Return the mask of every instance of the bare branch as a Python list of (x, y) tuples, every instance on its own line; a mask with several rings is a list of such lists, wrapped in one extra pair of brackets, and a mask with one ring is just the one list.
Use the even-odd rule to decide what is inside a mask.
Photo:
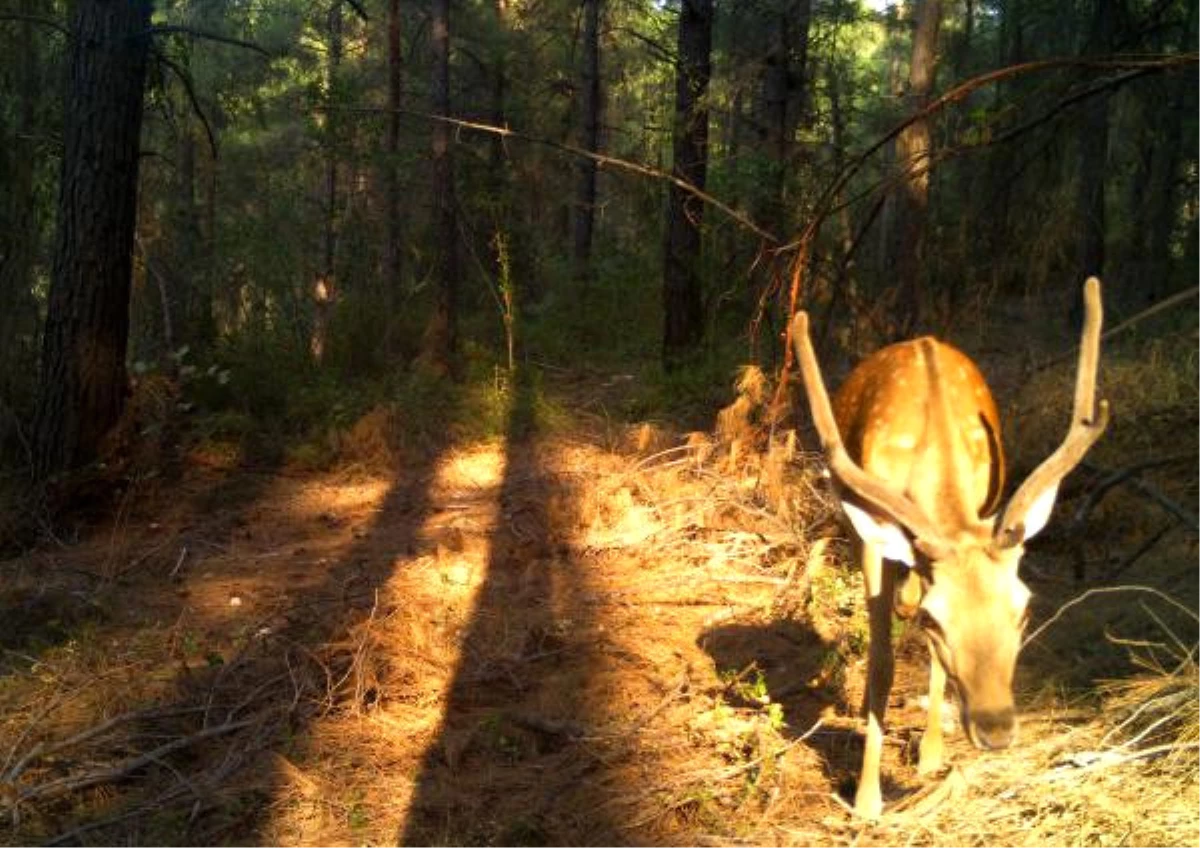
[(1141, 593), (1150, 594), (1164, 601), (1174, 608), (1184, 613), (1194, 621), (1200, 621), (1195, 612), (1183, 604), (1156, 588), (1140, 585), (1121, 585), (1116, 586), (1092, 588), (1071, 599), (1058, 608), (1054, 614), (1029, 634), (1022, 642), (1022, 649), (1029, 644), (1061, 617), (1071, 608), (1094, 596), (1106, 594), (1135, 593)]
[(360, 114), (383, 114), (398, 113), (449, 124), (458, 128), (493, 134), (499, 136), (555, 149), (579, 157), (592, 159), (602, 167), (608, 166), (621, 170), (669, 182), (679, 187), (704, 203), (715, 208), (734, 221), (773, 244), (778, 243), (780, 238), (763, 228), (747, 216), (708, 193), (666, 171), (637, 163), (593, 152), (576, 146), (526, 134), (509, 128), (408, 109), (391, 109), (379, 107), (358, 107), (318, 105), (312, 108), (322, 111), (336, 111)]
[(364, 23), (369, 22), (370, 19), (363, 5), (357, 0), (344, 0), (351, 7)]
[(156, 761), (167, 754), (207, 739), (244, 728), (254, 724), (255, 720), (249, 719), (206, 728), (191, 735), (175, 739), (158, 747), (151, 751), (128, 759), (111, 767), (80, 775), (56, 779), (24, 790), (17, 797), (17, 803), (56, 797), (103, 783), (113, 782)]
[(208, 119), (200, 105), (189, 74), (160, 50), (155, 51), (158, 60), (174, 73), (184, 87), (193, 111), (204, 127), (213, 160), (218, 159), (218, 149), (215, 134)]
[(226, 44), (252, 50), (267, 58), (273, 58), (272, 54), (265, 49), (258, 45), (244, 40), (179, 25), (154, 26), (141, 35), (155, 36), (173, 34), (186, 34), (197, 38)]
[(14, 13), (5, 13), (0, 15), (0, 21), (20, 21), (38, 24), (38, 25), (53, 29), (69, 39), (72, 35), (70, 29), (64, 24), (54, 19), (33, 15)]
[[(783, 250), (796, 249), (788, 302), (788, 337), (785, 341), (783, 362), (773, 405), (779, 405), (793, 361), (790, 317), (795, 314), (811, 246), (844, 187), (865, 166), (866, 162), (914, 122), (925, 119), (952, 104), (963, 100), (979, 89), (1016, 77), (1034, 73), (1070, 68), (1117, 71), (1168, 72), (1196, 64), (1200, 59), (1200, 54), (1190, 53), (1179, 55), (1099, 58), (1069, 57), (1028, 62), (991, 71), (966, 80), (905, 119), (846, 164), (817, 200), (810, 220), (795, 240), (778, 249)], [(1108, 90), (1108, 86), (1091, 87), (1086, 94), (1091, 96)], [(761, 315), (755, 315), (754, 327), (761, 321)]]

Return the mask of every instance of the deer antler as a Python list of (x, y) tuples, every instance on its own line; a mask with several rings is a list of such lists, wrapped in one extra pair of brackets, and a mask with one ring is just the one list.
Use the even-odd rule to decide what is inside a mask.
[(1083, 456), (1104, 431), (1108, 423), (1109, 407), (1106, 400), (1095, 401), (1102, 316), (1102, 308), (1099, 279), (1091, 276), (1084, 285), (1085, 318), (1082, 333), (1073, 412), (1070, 428), (1061, 445), (1039, 466), (1035, 469), (1013, 495), (996, 528), (995, 541), (1001, 547), (1010, 547), (1023, 542), (1025, 519), (1032, 505), (1047, 491), (1058, 486), (1062, 480), (1081, 460)]
[(843, 485), (870, 504), (901, 523), (921, 542), (930, 546), (944, 546), (946, 542), (933, 523), (913, 501), (891, 489), (856, 463), (849, 454), (843, 443), (809, 335), (807, 312), (800, 311), (794, 316), (791, 332), (812, 415), (830, 470)]

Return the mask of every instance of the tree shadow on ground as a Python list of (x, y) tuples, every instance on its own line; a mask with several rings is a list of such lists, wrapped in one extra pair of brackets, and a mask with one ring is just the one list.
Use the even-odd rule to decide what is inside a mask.
[[(130, 603), (130, 598), (166, 573), (173, 579), (191, 550), (194, 559), (199, 535), (210, 548), (228, 544), (273, 478), (270, 467), (251, 475), (238, 470), (206, 474), (202, 483), (185, 496), (177, 493), (178, 474), (148, 479), (129, 478), (99, 500), (59, 517), (58, 528), (42, 527), (45, 539), (0, 562), (0, 676), (33, 667), (47, 651), (71, 643), (106, 625), (121, 625), (144, 613), (143, 604)], [(157, 613), (171, 619), (183, 605), (184, 593), (161, 595)], [(164, 500), (170, 499), (174, 516), (170, 523), (181, 529), (160, 530)], [(55, 530), (80, 543), (68, 543), (54, 535)], [(91, 537), (108, 536), (106, 545), (96, 545)]]
[[(854, 726), (827, 726), (831, 714), (843, 717), (839, 724), (851, 724), (844, 717), (860, 715), (860, 704), (851, 704), (835, 672), (844, 662), (834, 645), (805, 623), (787, 618), (764, 625), (730, 624), (703, 633), (698, 644), (711, 655), (717, 668), (747, 684), (759, 680), (763, 686), (752, 686), (753, 696), (746, 698), (746, 686), (727, 686), (726, 697), (733, 706), (761, 707), (752, 701), (762, 687), (772, 703), (781, 704), (786, 724), (785, 736), (801, 740), (820, 760), (830, 791), (852, 804), (862, 759), (864, 737)], [(885, 770), (881, 777), (885, 798), (902, 791)]]
[(622, 844), (630, 839), (604, 811), (604, 763), (587, 740), (596, 733), (600, 705), (592, 702), (588, 687), (601, 660), (588, 636), (596, 624), (587, 602), (587, 566), (572, 545), (579, 495), (545, 464), (533, 415), (533, 387), (522, 379), (516, 386), (506, 434), (506, 462), (499, 493), (500, 518), (491, 537), (483, 583), (478, 592), (453, 678), (446, 694), (442, 724), (419, 766), (413, 798), (398, 838), (399, 844)]
[[(212, 476), (177, 504), (159, 505), (179, 523), (168, 558), (180, 547), (191, 552), (172, 567), (158, 562), (114, 587), (115, 616), (131, 627), (145, 628), (150, 621), (175, 622), (164, 638), (199, 641), (208, 654), (198, 662), (180, 655), (170, 685), (145, 692), (135, 687), (112, 708), (130, 719), (113, 723), (116, 745), (145, 755), (118, 762), (106, 784), (118, 779), (123, 786), (118, 803), (82, 804), (60, 809), (38, 797), (39, 813), (59, 818), (49, 829), (48, 844), (206, 844), (260, 841), (275, 811), (272, 804), (284, 778), (280, 766), (321, 716), (345, 707), (344, 656), (328, 647), (374, 609), (380, 587), (392, 573), (396, 558), (413, 553), (429, 508), (429, 484), (437, 461), (449, 445), (449, 436), (399, 467), (372, 520), (348, 533), (334, 507), (281, 520), (305, 525), (299, 535), (271, 525), (264, 501), (271, 487), (291, 488), (291, 479), (270, 473), (233, 470)], [(150, 609), (141, 600), (153, 593), (158, 605)]]

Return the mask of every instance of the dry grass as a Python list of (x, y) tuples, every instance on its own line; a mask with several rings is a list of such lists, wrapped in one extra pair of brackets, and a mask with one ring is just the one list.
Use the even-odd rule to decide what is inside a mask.
[[(1094, 597), (1068, 607), (1069, 535), (1036, 556), (1042, 629), (1022, 662), (1022, 743), (1007, 752), (980, 754), (952, 736), (947, 774), (922, 782), (909, 759), (923, 721), (924, 649), (903, 635), (885, 761), (888, 814), (875, 826), (855, 820), (839, 797), (856, 775), (863, 639), (861, 591), (816, 464), (787, 432), (768, 433), (759, 424), (769, 385), (748, 373), (714, 437), (639, 426), (615, 441), (585, 415), (566, 435), (451, 445), (421, 457), (390, 452), (384, 417), (365, 419), (353, 442), (373, 462), (395, 462), (391, 476), (348, 473), (253, 478), (196, 469), (164, 501), (131, 503), (114, 522), (71, 549), (48, 546), (4, 565), (10, 609), (28, 605), (28, 620), (59, 619), (62, 627), (10, 627), (0, 668), (0, 797), (8, 807), (3, 842), (365, 844), (881, 844), (1046, 845), (1195, 844), (1197, 835), (1195, 596), (1174, 605), (1149, 594)], [(1145, 583), (1194, 556), (1194, 542), (1179, 531), (1120, 576)], [(1102, 669), (1109, 682), (1090, 690), (1063, 689), (1067, 668)], [(1112, 544), (1131, 545), (1144, 523), (1130, 518)], [(1122, 487), (1094, 508), (1096, 517), (1122, 503)], [(1111, 565), (1107, 559), (1088, 562), (1093, 577)]]

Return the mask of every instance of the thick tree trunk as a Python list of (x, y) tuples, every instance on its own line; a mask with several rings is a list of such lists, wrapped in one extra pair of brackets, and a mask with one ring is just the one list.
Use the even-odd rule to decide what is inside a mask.
[[(449, 124), (434, 120), (432, 131), (432, 190), (434, 199), (433, 230), (435, 241), (435, 278), (438, 288), (435, 306), (423, 338), (423, 357), (428, 364), (443, 375), (453, 374), (457, 349), (458, 262), (457, 251), (457, 226), (454, 191), (453, 163), (450, 148), (451, 132)], [(434, 115), (450, 116), (450, 53), (449, 0), (432, 0), (431, 36), (433, 45), (432, 91), (432, 110)]]
[[(892, 225), (890, 250), (897, 290), (897, 309), (895, 329), (898, 336), (908, 336), (922, 323), (927, 297), (924, 284), (924, 270), (931, 164), (931, 131), (928, 119), (919, 119), (907, 127), (896, 139), (896, 162), (908, 175), (899, 190)], [(935, 76), (938, 35), (942, 16), (941, 0), (918, 0), (915, 4), (916, 26), (913, 39), (907, 100), (909, 114), (920, 111), (928, 103)]]
[[(601, 101), (599, 67), (599, 21), (601, 0), (583, 0), (584, 25), (581, 75), (582, 103), (582, 131), (581, 146), (587, 151), (598, 152)], [(574, 228), (574, 247), (575, 277), (585, 289), (589, 287), (594, 275), (591, 259), (597, 191), (597, 164), (594, 159), (582, 158), (578, 166), (578, 190)]]
[(73, 19), (69, 79), (64, 114), (64, 152), (58, 208), (58, 221), (35, 426), (36, 472), (42, 477), (89, 463), (97, 456), (102, 438), (118, 420), (124, 406), (132, 259), (141, 130), (151, 8), (151, 0), (77, 0)]
[[(663, 283), (664, 326), (662, 357), (666, 368), (673, 368), (692, 350), (698, 346), (703, 334), (703, 322), (700, 272), (701, 234), (704, 206), (694, 195), (673, 184), (669, 192)], [(673, 134), (673, 175), (702, 191), (705, 187), (707, 166), (708, 114), (706, 98), (711, 72), (711, 45), (714, 4), (712, 0), (682, 0), (678, 34), (678, 65), (676, 71), (676, 101)]]

